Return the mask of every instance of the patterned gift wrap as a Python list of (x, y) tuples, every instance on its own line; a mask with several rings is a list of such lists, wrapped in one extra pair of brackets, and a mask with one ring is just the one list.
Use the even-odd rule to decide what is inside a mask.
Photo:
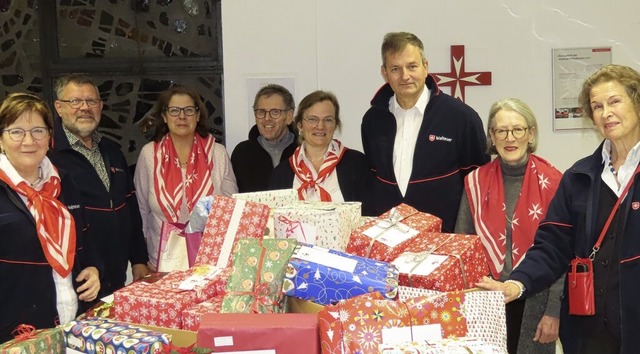
[[(506, 353), (506, 326), (504, 296), (501, 291), (480, 291), (466, 290), (464, 306), (466, 311), (467, 324), (468, 330), (467, 337), (479, 340), (483, 342), (497, 347), (502, 353)], [(398, 297), (399, 301), (406, 301), (412, 298), (419, 297), (433, 297), (442, 293), (431, 290), (398, 286)]]
[(274, 220), (275, 236), (279, 238), (294, 238), (301, 242), (341, 251), (345, 250), (350, 233), (360, 225), (361, 211), (361, 203), (357, 202), (298, 202), (274, 210)]
[(30, 354), (53, 353), (63, 353), (65, 346), (65, 339), (62, 327), (58, 327), (47, 329), (36, 330), (33, 326), (21, 325), (13, 331), (15, 338), (0, 345), (0, 353), (5, 354)]
[(205, 314), (220, 313), (223, 299), (224, 295), (220, 295), (201, 303), (195, 305), (184, 310), (182, 313), (183, 330), (197, 331), (200, 326), (201, 320), (201, 316)]
[(81, 321), (73, 321), (63, 326), (67, 348), (73, 349), (81, 352), (94, 353), (134, 353), (139, 354), (156, 353), (162, 350), (162, 348), (169, 345), (171, 341), (171, 336), (169, 335), (135, 326), (127, 323), (98, 318), (89, 318)]
[(425, 233), (407, 242), (407, 250), (413, 250), (402, 254), (393, 261), (400, 271), (399, 280), (399, 285), (443, 291), (452, 291), (472, 288), (484, 276), (489, 274), (485, 251), (479, 236), (472, 235), (437, 233)]
[(506, 354), (508, 353), (496, 346), (476, 339), (462, 337), (464, 338), (446, 339), (435, 341), (411, 342), (393, 344), (389, 345), (385, 344), (380, 345), (377, 354), (404, 354), (408, 353), (415, 354)]
[(377, 218), (370, 219), (350, 234), (346, 249), (347, 253), (382, 261), (390, 262), (406, 249), (412, 239), (424, 233), (441, 231), (442, 220), (435, 216), (417, 211), (414, 207), (404, 204), (400, 204)]
[(379, 346), (384, 343), (426, 339), (460, 337), (467, 335), (467, 310), (465, 306), (465, 292), (452, 292), (433, 296), (417, 297), (409, 299), (405, 302), (385, 300), (373, 300), (367, 297), (356, 297), (349, 300), (342, 301), (335, 305), (325, 307), (319, 314), (321, 345), (322, 353), (331, 354), (362, 353), (377, 353)]
[(296, 247), (297, 241), (286, 239), (241, 239), (236, 242), (233, 269), (228, 281), (222, 305), (221, 313), (266, 313), (283, 312), (284, 298), (282, 291), (284, 273), (289, 259)]
[(245, 200), (268, 205), (271, 209), (268, 223), (266, 225), (264, 237), (271, 238), (275, 238), (274, 229), (274, 224), (273, 213), (275, 208), (281, 207), (298, 202), (298, 197), (297, 192), (293, 189), (281, 189), (283, 190), (262, 191), (258, 192), (238, 193), (232, 195), (233, 198)]
[(168, 274), (156, 282), (151, 284), (143, 282), (135, 282), (119, 290), (114, 293), (114, 318), (121, 321), (182, 329), (182, 310), (215, 296), (223, 291), (227, 275), (213, 266), (202, 265), (193, 267), (186, 271), (175, 271)]
[(351, 255), (341, 252), (311, 245), (299, 244), (289, 262), (285, 276), (283, 290), (288, 295), (326, 305), (367, 293), (379, 292), (389, 299), (395, 299), (398, 280), (398, 269), (393, 265), (388, 263)]
[(222, 269), (230, 267), (232, 263), (232, 252), (235, 241), (240, 238), (262, 238), (269, 218), (270, 210), (269, 206), (248, 201), (220, 196), (214, 196), (212, 207), (202, 238), (199, 250), (194, 265), (207, 264), (214, 265)]

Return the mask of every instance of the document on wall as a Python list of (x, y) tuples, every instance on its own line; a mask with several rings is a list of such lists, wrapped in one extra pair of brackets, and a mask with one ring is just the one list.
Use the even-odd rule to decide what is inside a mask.
[(591, 129), (593, 126), (590, 119), (585, 118), (579, 103), (578, 98), (583, 83), (589, 76), (602, 67), (611, 63), (612, 57), (612, 51), (611, 47), (593, 47), (589, 48), (565, 48), (552, 50), (553, 62), (553, 114), (554, 130), (581, 129)]

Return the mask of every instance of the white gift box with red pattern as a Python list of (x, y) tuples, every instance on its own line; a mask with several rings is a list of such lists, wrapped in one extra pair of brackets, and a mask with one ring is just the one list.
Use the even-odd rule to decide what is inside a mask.
[(296, 190), (292, 189), (283, 189), (281, 190), (264, 191), (256, 192), (240, 193), (232, 194), (233, 198), (269, 205), (271, 210), (268, 222), (265, 229), (264, 237), (274, 238), (274, 225), (273, 212), (275, 208), (281, 207), (298, 202), (298, 195)]

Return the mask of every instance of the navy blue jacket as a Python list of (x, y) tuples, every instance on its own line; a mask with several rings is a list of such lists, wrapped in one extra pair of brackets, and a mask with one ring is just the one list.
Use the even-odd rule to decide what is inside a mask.
[[(570, 261), (575, 257), (588, 257), (602, 229), (597, 225), (598, 213), (609, 215), (610, 210), (599, 210), (604, 182), (600, 177), (603, 169), (601, 144), (594, 154), (578, 161), (564, 173), (557, 191), (549, 206), (545, 219), (539, 225), (533, 246), (529, 249), (524, 260), (511, 274), (509, 278), (523, 282), (526, 288), (525, 296), (545, 289), (561, 275), (567, 272)], [(612, 260), (605, 259), (599, 253), (594, 260), (605, 265), (615, 261), (618, 267), (619, 283), (619, 308), (621, 335), (621, 354), (637, 353), (640, 346), (640, 304), (637, 299), (640, 293), (640, 178), (637, 174), (632, 180), (633, 184), (625, 201), (619, 209), (617, 219), (624, 221), (618, 226), (616, 236), (618, 251), (613, 253)], [(565, 354), (579, 353), (587, 331), (584, 327), (590, 324), (590, 316), (568, 316), (566, 290), (560, 322), (560, 332)], [(600, 263), (594, 270), (596, 304), (599, 296), (598, 284), (603, 274), (596, 274), (600, 268)], [(611, 229), (616, 230), (613, 222)]]
[(483, 123), (479, 116), (472, 108), (460, 101), (440, 91), (432, 77), (428, 75), (426, 82), (430, 95), (416, 143), (411, 177), (404, 198), (398, 187), (393, 165), (393, 152), (397, 127), (395, 115), (389, 111), (389, 101), (394, 93), (389, 83), (382, 86), (372, 100), (370, 109), (365, 113), (361, 126), (361, 133), (364, 152), (377, 177), (374, 182), (376, 214), (380, 214), (403, 202), (421, 211), (440, 217), (443, 221), (443, 231), (453, 232), (461, 197), (464, 190), (464, 177), (472, 170), (490, 161), (490, 157), (486, 153), (486, 136), (483, 131)]
[(106, 189), (93, 166), (82, 154), (72, 149), (60, 123), (60, 119), (56, 117), (56, 128), (54, 134), (54, 149), (50, 149), (48, 156), (58, 169), (70, 174), (78, 184), (85, 207), (85, 216), (88, 227), (88, 236), (96, 246), (105, 264), (105, 270), (101, 278), (101, 288), (99, 297), (107, 296), (125, 285), (128, 262), (132, 264), (146, 264), (148, 260), (147, 249), (142, 230), (142, 223), (134, 186), (129, 167), (123, 154), (116, 143), (104, 137), (100, 140), (99, 149), (104, 161), (110, 181), (110, 190)]
[[(39, 328), (50, 328), (56, 325), (57, 316), (55, 287), (52, 274), (53, 270), (46, 259), (36, 232), (35, 220), (18, 194), (2, 180), (0, 183), (0, 344), (12, 338), (11, 332), (20, 324), (29, 324)], [(67, 207), (74, 218), (76, 227), (76, 253), (72, 272), (74, 290), (81, 285), (74, 280), (82, 269), (93, 266), (101, 270), (101, 263), (92, 245), (88, 244), (83, 232), (84, 224), (80, 194), (70, 176), (61, 173), (61, 194), (59, 198)], [(79, 300), (79, 314), (86, 309), (85, 302)]]

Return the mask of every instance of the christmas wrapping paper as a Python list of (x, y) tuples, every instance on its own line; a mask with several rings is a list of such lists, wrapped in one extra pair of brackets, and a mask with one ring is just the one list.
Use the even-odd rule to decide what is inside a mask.
[(197, 266), (185, 271), (171, 272), (157, 282), (151, 284), (144, 282), (136, 282), (114, 292), (114, 318), (123, 321), (180, 329), (183, 327), (182, 312), (191, 306), (215, 296), (223, 289), (224, 274), (220, 275), (220, 270), (212, 266)]
[(274, 238), (274, 224), (273, 213), (275, 208), (282, 207), (297, 202), (298, 198), (297, 192), (293, 189), (284, 189), (280, 190), (265, 191), (245, 193), (237, 193), (232, 195), (233, 198), (245, 200), (268, 205), (271, 210), (268, 222), (265, 229), (264, 237), (270, 238)]
[(214, 196), (211, 209), (196, 258), (195, 265), (206, 264), (214, 265), (222, 269), (232, 266), (232, 252), (235, 241), (240, 238), (262, 238), (268, 221), (270, 210), (269, 206), (248, 201), (220, 196)]
[(407, 244), (406, 250), (412, 250), (398, 256), (392, 263), (397, 266), (400, 272), (399, 285), (443, 291), (452, 291), (472, 288), (481, 278), (489, 273), (485, 252), (479, 236), (472, 235), (437, 233), (425, 233), (411, 240)]
[(508, 354), (496, 345), (486, 343), (476, 339), (463, 337), (461, 338), (446, 339), (435, 341), (409, 342), (394, 344), (381, 344), (378, 349), (378, 354), (405, 354), (409, 353), (414, 354)]
[(89, 318), (81, 321), (73, 321), (63, 326), (67, 348), (73, 349), (81, 352), (94, 353), (133, 353), (140, 354), (157, 353), (164, 347), (169, 345), (171, 341), (171, 336), (166, 334), (146, 329), (133, 325), (108, 319), (94, 318)]
[(275, 238), (293, 238), (302, 242), (340, 251), (344, 251), (351, 231), (359, 227), (361, 215), (361, 202), (298, 202), (274, 209), (274, 218)]
[(359, 295), (378, 291), (389, 299), (396, 298), (396, 292), (398, 271), (396, 267), (388, 263), (351, 255), (341, 252), (307, 244), (299, 244), (289, 261), (284, 281), (283, 290), (286, 295), (313, 301), (319, 304), (327, 305)]
[(241, 239), (237, 241), (234, 253), (234, 260), (233, 269), (226, 286), (221, 313), (264, 313), (283, 312), (284, 296), (281, 289), (287, 263), (296, 247), (297, 241), (288, 239)]
[(181, 329), (192, 331), (197, 331), (200, 326), (201, 316), (205, 314), (218, 313), (220, 312), (224, 295), (220, 295), (213, 298), (190, 307), (186, 309), (182, 312), (182, 316), (183, 328)]
[(31, 326), (22, 325), (13, 332), (15, 338), (0, 345), (0, 353), (5, 354), (29, 354), (52, 353), (63, 353), (65, 346), (65, 341), (62, 327), (58, 327), (54, 328), (37, 330)]
[(377, 353), (379, 345), (386, 343), (390, 344), (416, 340), (430, 340), (455, 337), (462, 337), (468, 334), (464, 292), (452, 292), (433, 296), (414, 297), (405, 301), (378, 300), (365, 297), (356, 297), (331, 306), (327, 306), (319, 313), (320, 335), (322, 353), (332, 354), (363, 353)]
[[(467, 290), (465, 293), (464, 307), (466, 311), (467, 326), (468, 328), (467, 337), (476, 339), (488, 344), (495, 346), (506, 353), (506, 326), (504, 296), (501, 291), (479, 291)], [(441, 294), (435, 291), (424, 289), (398, 286), (398, 301), (405, 301), (417, 297), (432, 297)]]
[(390, 262), (406, 249), (409, 242), (423, 233), (441, 231), (442, 220), (435, 216), (417, 211), (414, 207), (404, 204), (400, 204), (377, 218), (370, 219), (350, 234), (346, 249), (347, 253), (382, 261)]
[(318, 339), (318, 323), (317, 316), (312, 314), (228, 314), (213, 314), (203, 315), (201, 325), (198, 331), (196, 343), (198, 346), (212, 348), (215, 352), (252, 353), (303, 354), (320, 354)]

